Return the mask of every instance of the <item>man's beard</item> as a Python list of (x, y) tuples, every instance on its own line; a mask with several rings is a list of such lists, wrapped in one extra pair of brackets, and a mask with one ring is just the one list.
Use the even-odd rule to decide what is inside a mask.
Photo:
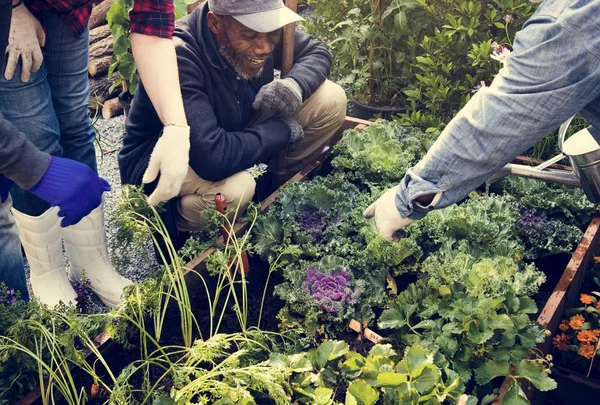
[(219, 51), (236, 73), (236, 74), (246, 80), (250, 80), (255, 79), (261, 76), (263, 72), (264, 66), (256, 73), (249, 73), (244, 71), (243, 64), (236, 55), (231, 48), (228, 38), (226, 38), (224, 44), (219, 46)]

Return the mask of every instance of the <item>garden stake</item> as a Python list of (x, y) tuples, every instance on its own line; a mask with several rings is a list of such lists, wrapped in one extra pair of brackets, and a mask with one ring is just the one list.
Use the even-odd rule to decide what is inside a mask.
[(356, 332), (360, 334), (358, 338), (360, 340), (361, 336), (363, 335), (370, 341), (376, 344), (380, 343), (383, 339), (382, 337), (373, 331), (368, 328), (366, 322), (364, 323), (364, 327), (356, 320), (352, 319), (349, 324), (349, 327)]
[[(282, 49), (282, 62), (281, 77), (284, 78), (293, 67), (295, 46), (295, 37), (296, 23), (290, 23), (283, 28)], [(288, 174), (283, 164), (285, 161), (285, 152), (282, 151), (275, 156), (272, 184), (272, 188), (276, 189), (288, 180)], [(295, 12), (297, 11), (297, 0), (286, 0), (285, 3), (286, 7)]]
[[(226, 216), (227, 204), (225, 196), (221, 193), (217, 193), (214, 199), (217, 211)], [(226, 244), (229, 242), (230, 236), (233, 231), (231, 226), (228, 221), (225, 221), (221, 228), (221, 232), (224, 240)], [(241, 252), (241, 266), (246, 276), (250, 270), (247, 253), (245, 250)]]

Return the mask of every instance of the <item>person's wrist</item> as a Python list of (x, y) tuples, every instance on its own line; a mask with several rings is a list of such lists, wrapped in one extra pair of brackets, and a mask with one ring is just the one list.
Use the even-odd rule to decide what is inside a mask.
[(303, 98), (303, 91), (299, 83), (294, 79), (290, 77), (288, 77), (281, 80), (283, 80), (289, 84), (290, 88), (292, 88), (297, 94), (300, 98), (301, 101)]

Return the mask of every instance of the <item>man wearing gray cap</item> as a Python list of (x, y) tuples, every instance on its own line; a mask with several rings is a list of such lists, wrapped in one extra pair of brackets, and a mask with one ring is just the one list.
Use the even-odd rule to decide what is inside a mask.
[[(318, 155), (343, 122), (346, 114), (346, 95), (341, 87), (326, 79), (330, 71), (332, 57), (325, 45), (298, 30), (295, 35), (294, 66), (282, 79), (274, 79), (274, 69), (280, 69), (282, 56), (282, 27), (303, 19), (278, 0), (209, 0), (196, 8), (193, 13), (178, 21), (174, 35), (182, 93), (191, 134), (190, 167), (177, 201), (170, 204), (175, 213), (174, 220), (179, 231), (196, 231), (201, 229), (200, 212), (213, 204), (215, 193), (224, 193), (230, 205), (245, 207), (254, 194), (255, 181), (245, 170), (258, 163), (271, 161), (281, 153), (278, 166), (290, 177)], [(127, 133), (119, 158), (123, 183), (140, 184), (152, 150), (160, 135), (161, 125), (142, 84), (138, 87), (127, 121)]]

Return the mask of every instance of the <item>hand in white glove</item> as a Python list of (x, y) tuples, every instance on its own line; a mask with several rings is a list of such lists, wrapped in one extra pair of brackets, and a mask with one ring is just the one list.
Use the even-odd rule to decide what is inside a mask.
[(155, 205), (161, 202), (176, 197), (179, 193), (188, 170), (190, 142), (190, 130), (189, 126), (177, 125), (168, 125), (164, 128), (162, 136), (159, 139), (151, 155), (148, 167), (142, 179), (142, 183), (150, 183), (154, 181), (160, 172), (160, 178), (156, 188), (147, 200), (150, 205)]
[(396, 205), (396, 197), (397, 187), (393, 187), (389, 189), (377, 200), (364, 211), (363, 216), (368, 218), (375, 217), (376, 226), (378, 231), (385, 240), (391, 241), (395, 240), (393, 236), (396, 231), (405, 227), (414, 221), (414, 219), (406, 218), (402, 217), (399, 212)]
[(22, 62), (21, 75), (21, 81), (25, 83), (29, 81), (32, 72), (36, 72), (41, 67), (43, 60), (43, 55), (41, 49), (45, 43), (45, 34), (39, 22), (30, 12), (25, 5), (22, 4), (12, 10), (12, 15), (8, 46), (7, 47), (8, 58), (5, 70), (5, 79), (11, 81), (20, 58)]

